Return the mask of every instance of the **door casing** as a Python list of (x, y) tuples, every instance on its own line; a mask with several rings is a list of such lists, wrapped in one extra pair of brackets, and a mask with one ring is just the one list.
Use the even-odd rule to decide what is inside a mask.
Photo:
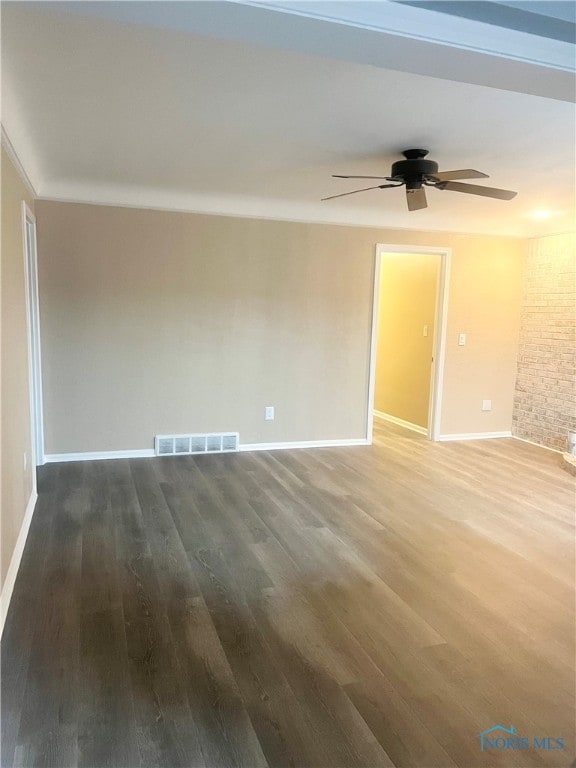
[(372, 317), (367, 414), (367, 425), (366, 438), (368, 442), (372, 442), (374, 412), (375, 384), (380, 272), (382, 259), (386, 253), (427, 254), (440, 255), (439, 275), (437, 286), (433, 348), (433, 359), (431, 367), (431, 376), (427, 435), (429, 440), (438, 441), (440, 434), (447, 320), (450, 272), (452, 251), (447, 247), (416, 246), (389, 244), (377, 244), (375, 256)]

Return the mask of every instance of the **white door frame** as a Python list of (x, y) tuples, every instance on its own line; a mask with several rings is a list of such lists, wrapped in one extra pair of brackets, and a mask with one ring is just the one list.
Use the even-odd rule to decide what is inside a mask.
[(375, 259), (370, 357), (367, 428), (367, 442), (372, 443), (374, 408), (379, 296), (380, 270), (383, 255), (389, 253), (421, 254), (440, 255), (439, 275), (437, 284), (436, 305), (433, 346), (433, 360), (431, 368), (431, 376), (427, 435), (430, 440), (437, 441), (440, 435), (443, 381), (445, 354), (449, 286), (452, 248), (385, 244), (377, 244)]
[[(42, 391), (40, 329), (38, 287), (36, 221), (35, 217), (26, 203), (22, 201), (22, 222), (25, 277), (28, 353), (29, 385), (32, 463), (32, 468), (45, 463), (44, 448)], [(33, 481), (35, 486), (35, 471), (33, 471)]]

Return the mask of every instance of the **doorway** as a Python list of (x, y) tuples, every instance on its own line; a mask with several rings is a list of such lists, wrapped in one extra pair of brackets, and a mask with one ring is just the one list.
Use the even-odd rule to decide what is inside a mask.
[(450, 253), (449, 249), (408, 246), (378, 245), (376, 254), (368, 413), (368, 441), (372, 441), (373, 419), (384, 419), (425, 435), (432, 440), (438, 439), (440, 428), (442, 378), (444, 357)]
[(36, 221), (28, 206), (23, 201), (22, 210), (26, 292), (27, 326), (28, 344), (28, 364), (30, 383), (30, 408), (32, 461), (33, 467), (44, 464), (43, 418), (40, 339), (39, 305), (38, 292), (37, 259)]

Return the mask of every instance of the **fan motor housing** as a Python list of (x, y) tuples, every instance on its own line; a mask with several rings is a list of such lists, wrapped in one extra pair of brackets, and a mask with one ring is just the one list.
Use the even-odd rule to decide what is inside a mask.
[(408, 159), (394, 162), (391, 169), (391, 178), (396, 179), (402, 179), (408, 182), (422, 181), (426, 177), (435, 175), (438, 171), (438, 163), (425, 159), (420, 158), (416, 159)]

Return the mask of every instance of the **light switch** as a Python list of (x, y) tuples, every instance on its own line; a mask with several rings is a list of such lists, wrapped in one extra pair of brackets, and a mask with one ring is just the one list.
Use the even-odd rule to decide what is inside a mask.
[(266, 406), (265, 409), (265, 420), (274, 420), (275, 416), (275, 410), (274, 406)]
[(423, 336), (426, 337), (428, 336), (428, 325), (424, 325), (423, 330)]
[(491, 411), (492, 406), (491, 401), (492, 400), (483, 400), (482, 403), (482, 411)]
[(465, 346), (466, 342), (466, 334), (464, 333), (459, 333), (458, 338), (458, 345), (461, 346)]

